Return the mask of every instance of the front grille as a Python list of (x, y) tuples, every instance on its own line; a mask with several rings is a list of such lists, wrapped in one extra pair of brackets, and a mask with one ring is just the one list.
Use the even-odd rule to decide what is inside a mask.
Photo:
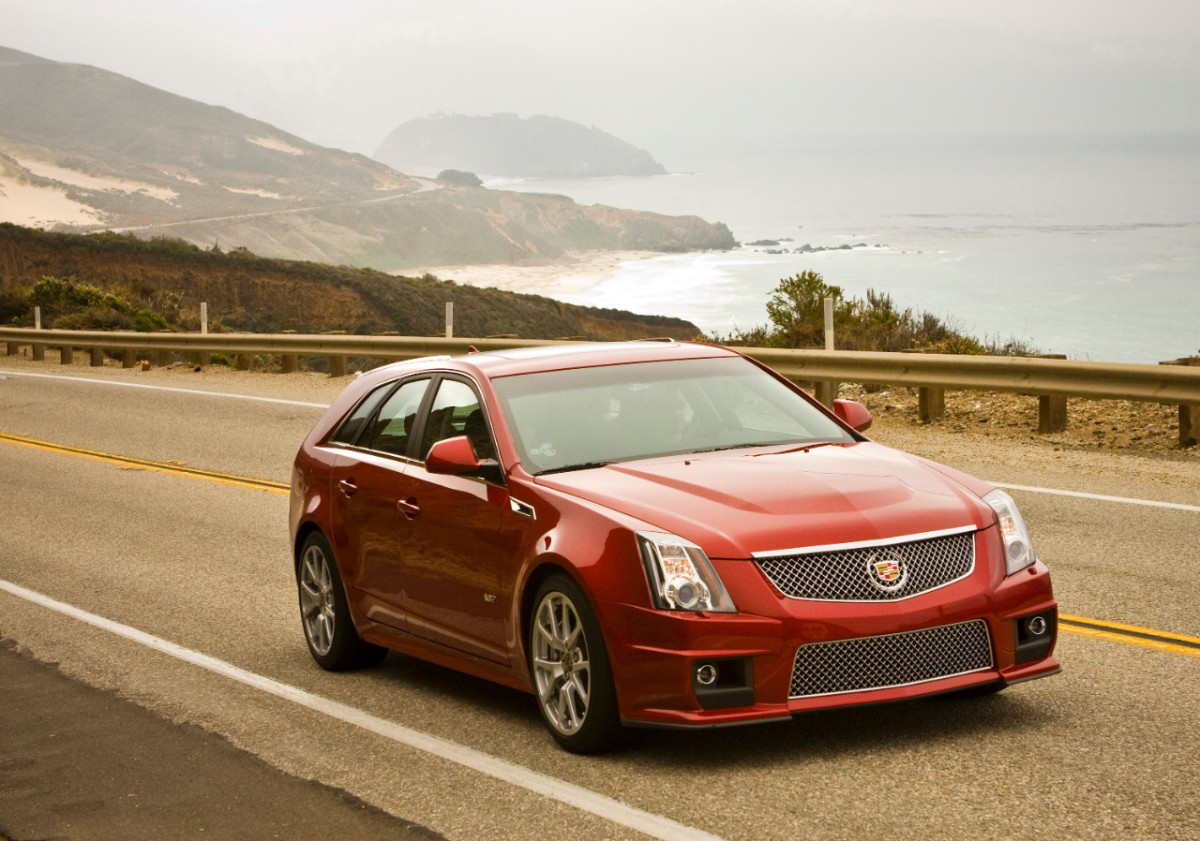
[(967, 531), (922, 539), (793, 553), (755, 559), (764, 574), (785, 596), (796, 599), (836, 601), (884, 601), (908, 598), (943, 586), (968, 576), (975, 567), (974, 531)]
[(789, 694), (792, 698), (811, 697), (910, 685), (992, 668), (993, 663), (990, 636), (986, 620), (973, 621), (881, 636), (805, 644), (796, 651)]

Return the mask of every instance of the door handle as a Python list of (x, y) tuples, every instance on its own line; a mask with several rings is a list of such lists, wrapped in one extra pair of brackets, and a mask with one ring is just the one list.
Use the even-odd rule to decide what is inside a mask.
[(398, 500), (396, 504), (397, 508), (401, 512), (410, 520), (414, 519), (419, 515), (421, 510), (419, 506), (416, 502), (415, 498), (410, 498), (407, 500)]
[(338, 488), (341, 493), (348, 498), (353, 496), (359, 490), (353, 480), (343, 479), (338, 482)]

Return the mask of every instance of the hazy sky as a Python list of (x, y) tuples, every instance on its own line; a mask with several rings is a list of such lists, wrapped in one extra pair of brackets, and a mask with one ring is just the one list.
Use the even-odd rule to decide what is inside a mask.
[(0, 0), (0, 44), (50, 59), (95, 65), (187, 97), (228, 107), (319, 143), (370, 154), (396, 124), (435, 112), (548, 114), (595, 125), (649, 150), (669, 167), (682, 165), (696, 149), (750, 150), (766, 142), (801, 143), (805, 137), (855, 135), (1134, 133), (1200, 132), (1200, 3), (1195, 0), (651, 0), (488, 0), (387, 0)]

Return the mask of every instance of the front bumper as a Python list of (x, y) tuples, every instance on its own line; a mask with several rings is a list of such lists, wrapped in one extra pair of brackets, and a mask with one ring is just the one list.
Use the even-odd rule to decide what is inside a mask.
[(737, 614), (664, 612), (608, 602), (600, 607), (623, 719), (629, 725), (670, 726), (718, 726), (784, 718), (810, 710), (908, 699), (1001, 682), (1008, 684), (1054, 674), (1061, 668), (1053, 653), (1057, 637), (1057, 615), (1048, 572), (1040, 563), (998, 582), (985, 582), (980, 575), (903, 602), (826, 602), (783, 599), (769, 589), (752, 563), (727, 563), (719, 572), (731, 590), (743, 594), (763, 591), (769, 598), (748, 598)]

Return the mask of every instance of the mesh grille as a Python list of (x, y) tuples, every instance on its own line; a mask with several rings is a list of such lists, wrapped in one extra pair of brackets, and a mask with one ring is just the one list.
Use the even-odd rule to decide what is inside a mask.
[(826, 695), (910, 685), (991, 668), (993, 664), (989, 630), (985, 620), (974, 621), (888, 635), (803, 645), (796, 652), (789, 695), (794, 698)]
[(785, 596), (798, 599), (838, 601), (882, 601), (902, 599), (935, 589), (966, 577), (974, 570), (975, 558), (974, 532), (956, 534), (902, 543), (756, 559), (756, 563), (767, 577)]

